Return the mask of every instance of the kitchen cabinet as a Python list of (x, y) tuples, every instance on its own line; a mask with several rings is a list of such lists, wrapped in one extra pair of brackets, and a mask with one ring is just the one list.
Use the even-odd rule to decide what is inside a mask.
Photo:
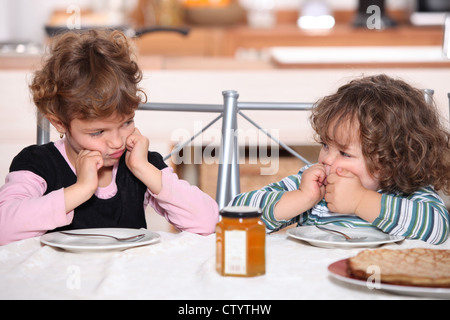
[(443, 30), (439, 27), (415, 27), (406, 25), (391, 29), (383, 30), (356, 29), (347, 24), (336, 25), (332, 30), (320, 31), (304, 31), (294, 25), (288, 24), (285, 25), (278, 25), (274, 28), (268, 29), (254, 29), (244, 25), (226, 27), (220, 28), (192, 27), (190, 34), (184, 37), (174, 34), (148, 34), (137, 40), (137, 44), (141, 54), (193, 55), (212, 56), (234, 56), (239, 48), (251, 49), (262, 49), (280, 46), (413, 46), (442, 46)]
[[(136, 44), (141, 55), (188, 56), (215, 57), (234, 57), (239, 49), (262, 50), (266, 48), (282, 46), (307, 46), (311, 47), (322, 46), (441, 46), (443, 39), (443, 27), (415, 27), (408, 24), (405, 12), (393, 13), (399, 24), (396, 28), (381, 30), (372, 30), (365, 28), (354, 28), (351, 23), (353, 12), (335, 12), (337, 24), (333, 29), (321, 31), (303, 30), (297, 27), (295, 22), (298, 12), (280, 12), (277, 16), (277, 24), (274, 28), (263, 29), (251, 28), (245, 22), (226, 26), (204, 26), (196, 25), (188, 26), (190, 30), (189, 34), (185, 36), (172, 32), (160, 32), (146, 34), (136, 39)], [(56, 11), (49, 20), (48, 25), (53, 26), (65, 25), (68, 13)], [(95, 13), (83, 12), (83, 19), (89, 22), (96, 21), (96, 25), (101, 25), (102, 16), (96, 17)]]

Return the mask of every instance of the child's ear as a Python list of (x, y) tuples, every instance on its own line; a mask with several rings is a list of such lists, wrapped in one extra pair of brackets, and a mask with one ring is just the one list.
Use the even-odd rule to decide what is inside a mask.
[(67, 129), (66, 127), (61, 120), (57, 117), (53, 115), (46, 115), (46, 117), (49, 121), (55, 128), (60, 134), (62, 134), (66, 133)]

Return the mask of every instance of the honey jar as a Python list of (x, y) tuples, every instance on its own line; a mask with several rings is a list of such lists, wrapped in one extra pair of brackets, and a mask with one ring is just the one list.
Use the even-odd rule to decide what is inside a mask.
[(265, 274), (265, 240), (266, 230), (264, 225), (260, 218), (262, 213), (259, 208), (244, 206), (238, 206), (234, 207), (226, 207), (220, 211), (221, 219), (216, 226), (216, 268), (219, 274), (226, 276), (232, 276), (251, 277)]

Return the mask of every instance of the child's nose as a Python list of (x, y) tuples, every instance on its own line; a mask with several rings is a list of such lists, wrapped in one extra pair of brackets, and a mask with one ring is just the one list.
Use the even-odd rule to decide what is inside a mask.
[(324, 157), (322, 160), (322, 163), (326, 166), (332, 166), (335, 161), (336, 157), (336, 154), (333, 152), (328, 152)]
[(110, 148), (115, 149), (121, 148), (123, 145), (122, 137), (118, 134), (112, 134), (109, 139), (108, 144)]
[(323, 160), (322, 163), (325, 167), (325, 171), (327, 176), (331, 173), (332, 173), (336, 172), (337, 160), (337, 153), (333, 152), (329, 152)]

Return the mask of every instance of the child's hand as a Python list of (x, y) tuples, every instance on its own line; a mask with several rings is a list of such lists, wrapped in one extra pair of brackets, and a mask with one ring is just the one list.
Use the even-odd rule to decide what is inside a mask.
[(77, 182), (74, 184), (64, 189), (66, 212), (70, 212), (83, 203), (90, 199), (98, 187), (99, 183), (98, 171), (104, 166), (103, 158), (100, 152), (96, 151), (83, 150), (79, 152), (75, 161), (75, 168), (77, 175)]
[(75, 167), (77, 174), (77, 184), (81, 186), (86, 191), (87, 195), (92, 196), (98, 187), (99, 182), (98, 175), (98, 171), (102, 168), (104, 163), (101, 153), (97, 151), (82, 150), (78, 155), (76, 160)]
[(300, 184), (298, 190), (287, 192), (286, 191), (280, 200), (276, 205), (274, 209), (274, 217), (278, 220), (288, 220), (310, 209), (321, 200), (322, 200), (325, 194), (326, 174), (325, 165), (320, 164), (313, 165), (303, 172)]
[(325, 195), (325, 186), (327, 178), (326, 172), (325, 170), (325, 166), (321, 164), (315, 164), (303, 172), (301, 181), (299, 189), (309, 197), (313, 203), (312, 203), (311, 207), (318, 203)]
[(149, 140), (144, 136), (140, 133), (140, 131), (136, 128), (132, 134), (127, 138), (126, 145), (127, 151), (125, 160), (128, 167), (136, 176), (135, 172), (141, 168), (148, 163), (148, 158)]
[(136, 177), (145, 184), (152, 193), (159, 194), (162, 188), (162, 180), (161, 171), (151, 164), (148, 160), (149, 139), (142, 135), (138, 129), (135, 130), (127, 139), (126, 144), (127, 151), (125, 159), (127, 166)]
[(329, 209), (334, 212), (344, 214), (356, 214), (358, 210), (358, 207), (362, 201), (365, 195), (369, 190), (363, 187), (359, 178), (351, 172), (341, 168), (337, 168), (336, 173), (332, 173), (327, 177), (327, 182), (325, 198)]

